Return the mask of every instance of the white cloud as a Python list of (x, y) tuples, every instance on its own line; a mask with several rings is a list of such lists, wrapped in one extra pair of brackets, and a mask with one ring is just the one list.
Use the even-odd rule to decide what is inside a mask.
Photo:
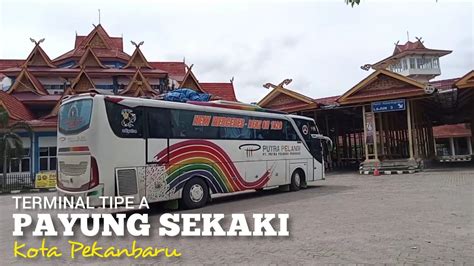
[(294, 78), (290, 88), (313, 97), (321, 97), (341, 94), (369, 74), (359, 68), (362, 64), (375, 62), (391, 54), (394, 41), (405, 42), (407, 29), (412, 40), (417, 36), (422, 36), (427, 47), (454, 50), (452, 54), (442, 58), (442, 79), (460, 76), (474, 68), (473, 55), (473, 2), (426, 1), (422, 2), (392, 1), (376, 2), (363, 0), (360, 6), (351, 8), (342, 1), (137, 1), (112, 1), (108, 2), (86, 1), (20, 1), (0, 0), (0, 33), (2, 37), (0, 44), (0, 58), (26, 58), (33, 45), (27, 39), (45, 37), (46, 41), (42, 46), (52, 59), (73, 48), (75, 31), (83, 36), (92, 30), (91, 23), (98, 23), (98, 7), (102, 14), (102, 24), (111, 36), (123, 35), (125, 50), (130, 53), (134, 50), (129, 40), (146, 41), (142, 48), (145, 55), (149, 60), (181, 61), (186, 56), (186, 62), (195, 64), (193, 69), (201, 81), (227, 81), (234, 75), (237, 97), (245, 102), (258, 101), (268, 92), (261, 85), (267, 82), (277, 83), (286, 78)]

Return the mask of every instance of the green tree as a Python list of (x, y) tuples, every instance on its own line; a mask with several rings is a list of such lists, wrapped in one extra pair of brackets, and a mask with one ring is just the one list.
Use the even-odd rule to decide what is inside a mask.
[[(21, 131), (26, 131), (29, 135), (31, 140), (33, 136), (33, 131), (31, 127), (27, 123), (23, 122), (17, 122), (10, 125), (10, 121), (9, 116), (7, 111), (0, 107), (0, 161), (3, 165), (2, 180), (2, 185), (5, 190), (7, 178), (7, 168), (12, 158), (22, 158), (24, 152), (23, 148), (23, 144), (20, 135), (16, 132)], [(32, 152), (30, 152), (30, 165), (32, 161)], [(30, 169), (31, 171), (31, 164)]]

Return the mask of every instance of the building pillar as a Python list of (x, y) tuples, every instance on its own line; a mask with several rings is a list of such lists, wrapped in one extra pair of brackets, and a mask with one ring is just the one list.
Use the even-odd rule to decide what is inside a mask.
[(383, 129), (382, 113), (380, 113), (378, 114), (379, 130), (380, 143), (381, 149), (381, 155), (383, 155), (385, 154), (384, 149), (384, 141), (385, 133)]
[(408, 133), (409, 151), (409, 159), (414, 159), (413, 152), (413, 139), (412, 128), (411, 109), (410, 105), (411, 107), (410, 101), (407, 100), (407, 119)]
[(365, 106), (362, 106), (362, 110), (363, 124), (363, 140), (365, 151), (365, 157), (366, 161), (369, 160), (368, 146), (367, 141), (367, 132), (366, 121), (365, 110)]
[(451, 156), (455, 156), (456, 155), (454, 142), (454, 138), (452, 137), (450, 137), (449, 140), (451, 155)]
[(473, 155), (473, 149), (472, 145), (471, 138), (468, 137), (467, 140), (468, 147), (468, 151), (470, 155)]

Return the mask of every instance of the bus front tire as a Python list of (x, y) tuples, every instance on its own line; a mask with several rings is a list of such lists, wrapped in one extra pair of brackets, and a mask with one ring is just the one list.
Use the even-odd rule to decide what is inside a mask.
[(193, 178), (188, 181), (184, 187), (182, 192), (181, 205), (185, 209), (192, 209), (199, 208), (205, 206), (209, 199), (209, 189), (205, 181), (199, 178)]
[(302, 185), (301, 185), (304, 180), (302, 179), (304, 178), (301, 170), (299, 169), (298, 169), (294, 171), (291, 178), (290, 189), (292, 191), (299, 191)]

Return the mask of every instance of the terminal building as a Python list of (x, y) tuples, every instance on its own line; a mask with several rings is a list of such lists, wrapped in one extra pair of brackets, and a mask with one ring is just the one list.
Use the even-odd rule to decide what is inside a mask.
[(434, 160), (445, 161), (468, 161), (472, 159), (474, 112), (474, 71), (468, 71), (463, 77), (431, 81), (441, 74), (440, 58), (451, 53), (451, 51), (427, 48), (422, 40), (418, 38), (415, 42), (409, 41), (404, 44), (396, 44), (392, 54), (376, 63), (363, 65), (361, 69), (373, 72), (341, 95), (316, 99), (304, 95), (284, 87), (292, 81), (287, 79), (278, 85), (268, 84), (263, 86), (273, 89), (257, 104), (263, 107), (308, 116), (315, 119), (322, 134), (329, 136), (333, 140), (334, 149), (327, 154), (328, 169), (353, 168), (365, 174), (373, 173), (376, 169), (382, 173), (402, 173), (419, 171), (427, 164)]
[(16, 173), (18, 177), (27, 179), (41, 171), (51, 171), (56, 169), (56, 136), (57, 114), (61, 98), (65, 96), (87, 92), (93, 87), (97, 93), (106, 93), (130, 96), (155, 96), (179, 88), (189, 88), (199, 92), (211, 94), (213, 99), (236, 101), (233, 83), (233, 79), (229, 82), (200, 82), (192, 70), (193, 65), (189, 66), (183, 61), (148, 61), (140, 48), (143, 42), (138, 43), (132, 42), (135, 47), (134, 52), (130, 55), (125, 52), (123, 38), (110, 36), (100, 23), (87, 35), (76, 35), (73, 49), (52, 60), (41, 46), (43, 39), (37, 41), (32, 39), (34, 46), (25, 59), (0, 59), (0, 108), (4, 109), (8, 114), (11, 124), (20, 121), (26, 121), (34, 131), (32, 136), (22, 133), (25, 150), (23, 158), (17, 158), (11, 161), (7, 168), (8, 173)]
[[(333, 150), (326, 152), (327, 169), (356, 168), (362, 173), (371, 173), (376, 169), (383, 173), (420, 171), (426, 163), (434, 160), (445, 161), (472, 160), (474, 137), (474, 71), (469, 71), (463, 77), (431, 81), (441, 74), (441, 59), (452, 51), (427, 48), (421, 39), (403, 44), (396, 44), (392, 54), (376, 63), (363, 65), (362, 70), (373, 71), (342, 95), (314, 99), (287, 88), (292, 80), (285, 80), (276, 86), (267, 82), (264, 86), (272, 90), (258, 103), (261, 107), (308, 116), (315, 119), (322, 134), (329, 136), (335, 145)], [(56, 137), (57, 113), (61, 99), (66, 96), (91, 91), (102, 93), (132, 96), (155, 96), (179, 88), (189, 88), (198, 92), (209, 93), (215, 99), (237, 101), (234, 90), (233, 79), (228, 82), (200, 82), (189, 65), (182, 61), (149, 61), (139, 48), (144, 44), (132, 42), (135, 51), (130, 55), (123, 51), (123, 37), (111, 37), (99, 23), (88, 35), (76, 35), (73, 49), (53, 59), (40, 47), (43, 40), (32, 40), (33, 48), (24, 60), (0, 59), (0, 107), (7, 112), (11, 123), (25, 120), (33, 129), (33, 135), (22, 133), (25, 150), (23, 158), (14, 158), (7, 167), (7, 171), (29, 179), (42, 171), (54, 171), (56, 166)]]

